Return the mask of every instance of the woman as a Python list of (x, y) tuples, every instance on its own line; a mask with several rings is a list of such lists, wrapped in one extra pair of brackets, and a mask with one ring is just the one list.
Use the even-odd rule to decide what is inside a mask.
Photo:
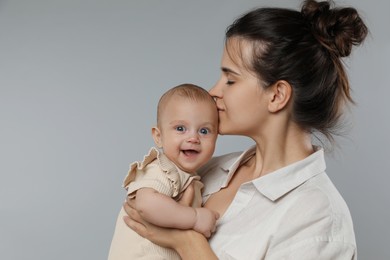
[(356, 259), (356, 245), (352, 221), (347, 205), (326, 174), (323, 148), (312, 145), (313, 133), (320, 133), (333, 142), (332, 136), (338, 125), (345, 104), (352, 101), (349, 84), (341, 59), (351, 53), (352, 46), (360, 44), (367, 35), (367, 28), (354, 8), (332, 8), (329, 2), (318, 2), (310, 0), (304, 2), (301, 12), (287, 9), (271, 8), (262, 8), (251, 11), (238, 19), (228, 28), (221, 66), (222, 71), (221, 78), (210, 91), (216, 102), (219, 113), (219, 134), (240, 135), (252, 138), (257, 145), (242, 153), (230, 154), (215, 158), (201, 170), (204, 185), (204, 206), (219, 213), (221, 217), (218, 222), (217, 231), (209, 241), (197, 232), (191, 230), (183, 231), (158, 228), (142, 220), (131, 203), (123, 205), (131, 218), (125, 218), (126, 223), (138, 233), (155, 243), (175, 249), (183, 259)]

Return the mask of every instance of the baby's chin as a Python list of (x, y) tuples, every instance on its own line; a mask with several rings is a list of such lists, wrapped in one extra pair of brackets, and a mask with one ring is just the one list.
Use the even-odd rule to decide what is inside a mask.
[(177, 164), (177, 167), (181, 170), (190, 174), (196, 174), (197, 170), (201, 167), (197, 165), (195, 166), (186, 166), (182, 164)]
[(196, 174), (196, 169), (192, 168), (180, 167), (179, 165), (179, 169), (180, 169), (185, 172), (191, 174)]

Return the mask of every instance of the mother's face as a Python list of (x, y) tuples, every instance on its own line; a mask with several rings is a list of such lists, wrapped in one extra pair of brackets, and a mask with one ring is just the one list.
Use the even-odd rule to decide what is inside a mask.
[(241, 40), (231, 38), (228, 42), (224, 50), (221, 63), (221, 77), (215, 85), (210, 91), (210, 94), (216, 98), (216, 102), (219, 114), (219, 134), (242, 135), (251, 137), (259, 134), (260, 127), (265, 123), (267, 112), (267, 105), (265, 91), (260, 84), (260, 81), (253, 72), (249, 71), (247, 67), (243, 64), (243, 59), (251, 59), (251, 46)]

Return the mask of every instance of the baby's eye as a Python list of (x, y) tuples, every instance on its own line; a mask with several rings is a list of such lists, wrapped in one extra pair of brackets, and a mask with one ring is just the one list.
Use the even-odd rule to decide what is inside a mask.
[(201, 128), (199, 131), (200, 134), (205, 135), (209, 133), (210, 133), (209, 129), (205, 128)]
[(183, 132), (185, 131), (185, 127), (183, 126), (177, 126), (176, 129), (176, 131)]

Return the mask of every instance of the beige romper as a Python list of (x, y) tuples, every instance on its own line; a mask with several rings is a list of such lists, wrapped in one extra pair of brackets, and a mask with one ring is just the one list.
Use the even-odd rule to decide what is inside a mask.
[[(128, 174), (125, 179), (123, 186), (127, 189), (127, 193), (130, 198), (134, 198), (137, 190), (145, 187), (152, 188), (161, 193), (171, 197), (176, 200), (179, 200), (185, 190), (191, 182), (194, 182), (195, 194), (194, 200), (192, 204), (193, 207), (201, 207), (202, 198), (201, 197), (201, 191), (203, 184), (199, 181), (200, 177), (196, 175), (192, 175), (181, 170), (177, 167), (162, 153), (153, 147), (145, 157), (142, 162), (135, 162), (131, 164)], [(143, 238), (136, 233), (125, 224), (123, 218), (126, 214), (122, 208), (117, 219), (114, 235), (112, 241), (108, 258), (110, 260), (131, 260), (135, 259), (166, 260), (171, 260), (180, 259), (180, 257), (174, 250), (158, 246)]]

